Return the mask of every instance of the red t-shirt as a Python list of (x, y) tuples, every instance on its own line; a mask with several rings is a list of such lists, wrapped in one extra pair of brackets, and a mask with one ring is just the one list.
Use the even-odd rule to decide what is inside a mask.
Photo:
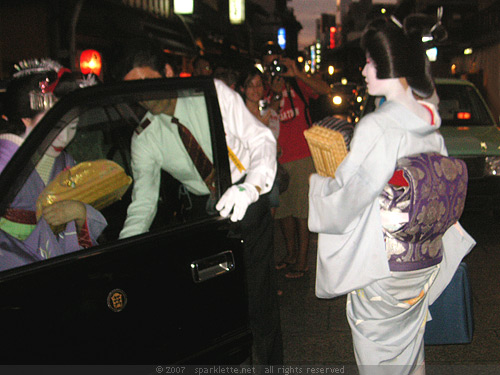
[[(279, 159), (279, 163), (285, 163), (309, 157), (311, 154), (303, 133), (309, 126), (305, 116), (306, 106), (298, 95), (291, 86), (290, 91), (293, 102), (293, 109), (286, 89), (282, 91), (283, 98), (281, 103), (280, 118), (280, 131), (278, 141), (283, 153)], [(314, 93), (312, 89), (300, 80), (297, 80), (299, 86), (305, 99), (309, 102), (311, 98), (315, 99), (319, 96)]]

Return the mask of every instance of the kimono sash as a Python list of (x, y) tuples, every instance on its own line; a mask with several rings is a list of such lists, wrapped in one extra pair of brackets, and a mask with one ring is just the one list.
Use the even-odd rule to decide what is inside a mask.
[(411, 271), (426, 268), (440, 263), (443, 256), (442, 236), (460, 217), (464, 208), (468, 180), (466, 164), (461, 160), (444, 156), (437, 153), (424, 153), (399, 159), (393, 179), (386, 185), (379, 199), (387, 254), (391, 271)]

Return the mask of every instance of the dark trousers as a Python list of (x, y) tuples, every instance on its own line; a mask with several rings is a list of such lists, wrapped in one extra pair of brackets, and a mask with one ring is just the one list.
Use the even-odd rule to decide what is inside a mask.
[(271, 215), (268, 194), (260, 197), (258, 201), (249, 206), (244, 218), (240, 223), (240, 228), (244, 244), (244, 253), (249, 304), (250, 324), (254, 339), (253, 348), (253, 365), (276, 365), (283, 364), (283, 348), (279, 304), (277, 293), (276, 272), (274, 265), (274, 221)]

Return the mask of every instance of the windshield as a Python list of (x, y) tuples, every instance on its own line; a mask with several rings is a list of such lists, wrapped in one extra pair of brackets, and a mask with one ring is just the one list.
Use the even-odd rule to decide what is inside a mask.
[(436, 87), (438, 95), (440, 99), (439, 107), (439, 111), (442, 121), (442, 126), (493, 126), (494, 122), (489, 113), (483, 101), (476, 90), (472, 87), (467, 85), (445, 84), (437, 84)]

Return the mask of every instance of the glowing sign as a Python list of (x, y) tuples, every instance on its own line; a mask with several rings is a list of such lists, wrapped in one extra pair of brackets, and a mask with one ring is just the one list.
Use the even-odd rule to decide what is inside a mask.
[(335, 42), (335, 34), (337, 30), (336, 27), (330, 27), (330, 38), (329, 47), (330, 49), (334, 49), (336, 45)]
[(310, 69), (311, 73), (315, 73), (316, 69), (317, 62), (316, 61), (316, 51), (315, 46), (310, 46), (311, 67)]
[(245, 20), (245, 1), (243, 0), (230, 0), (229, 3), (229, 16), (231, 24), (240, 24), (244, 22)]
[(278, 43), (280, 47), (284, 50), (286, 49), (286, 31), (283, 27), (278, 30)]

